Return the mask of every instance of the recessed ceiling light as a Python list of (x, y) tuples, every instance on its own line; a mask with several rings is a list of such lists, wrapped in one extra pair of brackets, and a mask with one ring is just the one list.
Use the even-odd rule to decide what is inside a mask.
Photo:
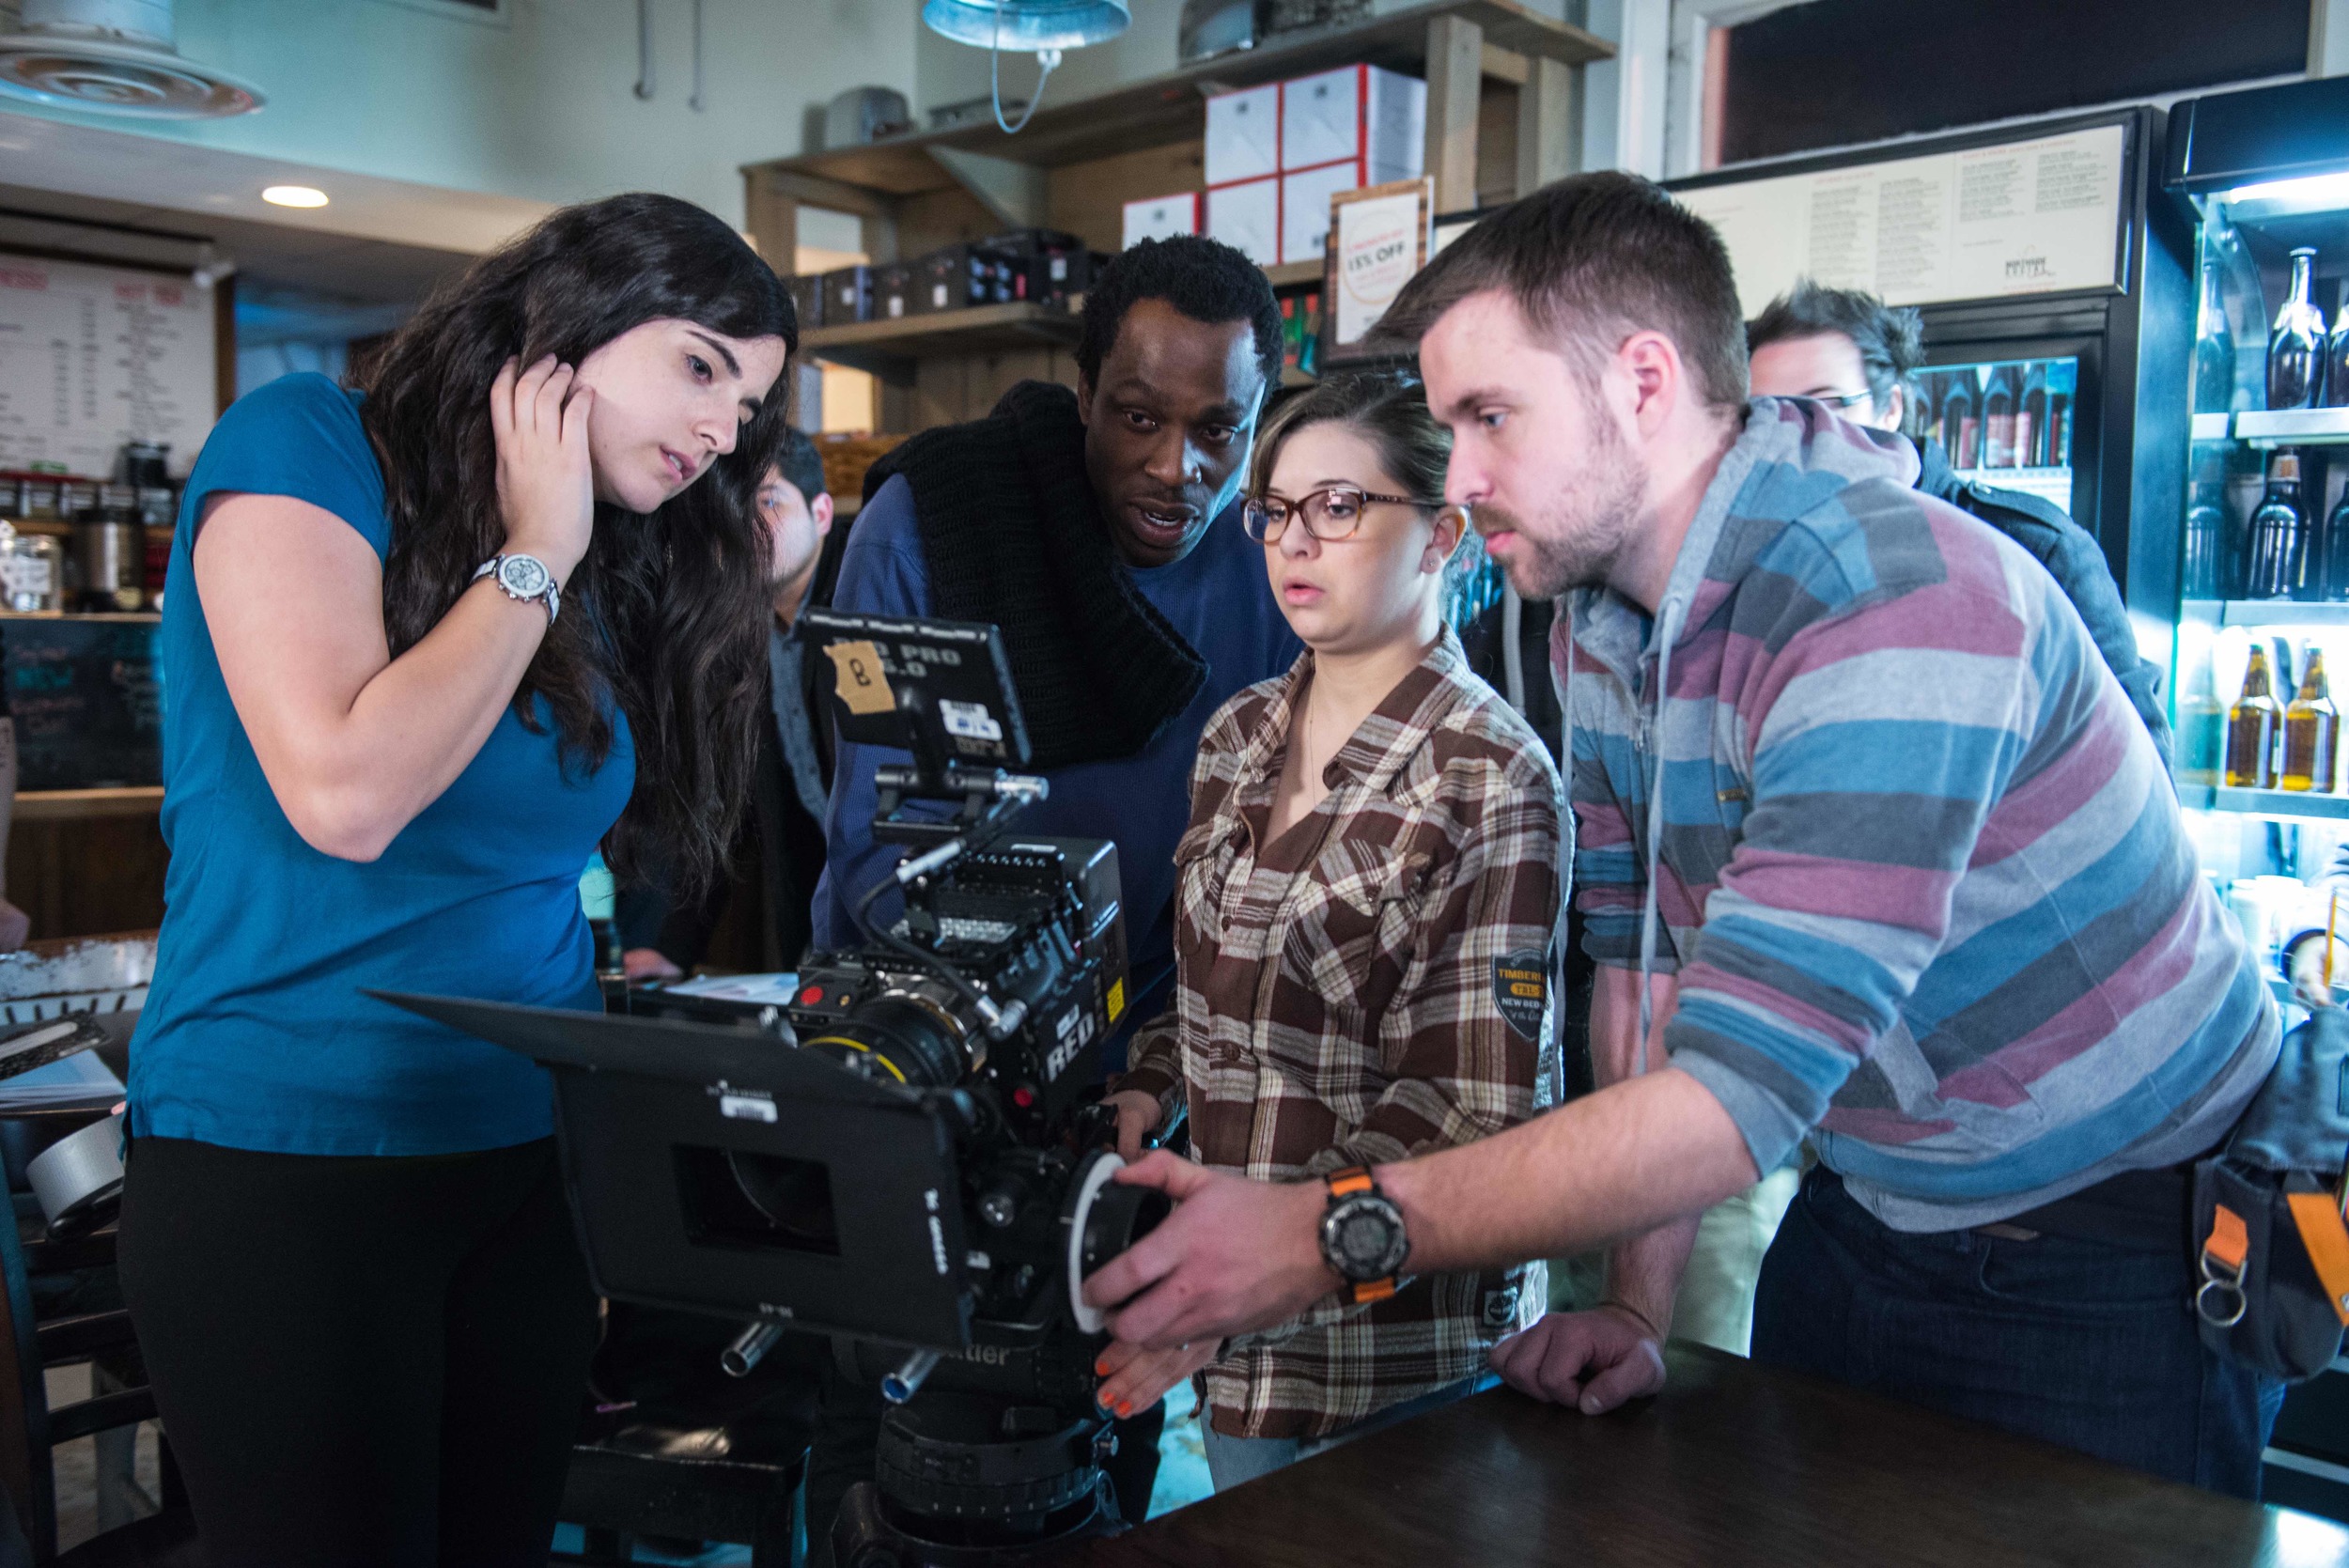
[(313, 187), (294, 185), (280, 185), (267, 188), (261, 193), (264, 201), (276, 206), (300, 209), (317, 209), (328, 205), (329, 199), (325, 193)]

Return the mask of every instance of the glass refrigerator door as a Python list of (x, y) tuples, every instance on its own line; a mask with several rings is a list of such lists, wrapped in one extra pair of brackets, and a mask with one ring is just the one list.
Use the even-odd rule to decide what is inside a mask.
[[(2342, 793), (2339, 719), (2329, 683), (2349, 659), (2349, 507), (2341, 504), (2349, 462), (2349, 182), (2348, 176), (2248, 186), (2194, 198), (2199, 213), (2193, 373), (2176, 394), (2191, 404), (2188, 486), (2181, 536), (2181, 602), (2172, 684), (2177, 737), (2175, 774), (2203, 864), (2279, 982), (2286, 948), (2336, 923), (2348, 939), (2349, 798)], [(2343, 941), (2341, 985), (2349, 989), (2349, 940)]]
[(1919, 373), (1903, 427), (1914, 440), (1938, 442), (1962, 479), (2036, 494), (2069, 513), (2075, 507), (2072, 449), (2081, 366), (2077, 354), (1967, 359), (1959, 349), (1957, 362), (1934, 365)]

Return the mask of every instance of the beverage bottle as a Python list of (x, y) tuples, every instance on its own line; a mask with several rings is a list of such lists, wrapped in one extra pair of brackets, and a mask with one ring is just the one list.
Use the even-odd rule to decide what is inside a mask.
[(1983, 395), (1983, 415), (1982, 463), (1984, 468), (2011, 468), (2016, 465), (2016, 392), (2012, 365), (2001, 365), (1995, 367)]
[(2198, 480), (2189, 489), (2189, 505), (2186, 519), (2183, 589), (2185, 598), (2200, 599), (2220, 598), (2226, 586), (2224, 570), (2226, 524), (2222, 492), (2218, 488)]
[(2250, 556), (2243, 594), (2248, 599), (2300, 597), (2307, 592), (2309, 521), (2300, 500), (2299, 457), (2295, 451), (2278, 451), (2270, 465), (2266, 491), (2248, 526)]
[(2273, 788), (2277, 778), (2277, 747), (2281, 716), (2273, 693), (2266, 649), (2263, 644), (2253, 644), (2242, 691), (2235, 704), (2228, 710), (2224, 753), (2225, 785), (2235, 788)]
[(2218, 785), (2223, 782), (2224, 747), (2227, 731), (2227, 711), (2211, 690), (2206, 662), (2201, 677), (2191, 693), (2179, 698), (2176, 776), (2179, 784)]
[(2049, 362), (2047, 369), (2048, 401), (2046, 454), (2047, 466), (2061, 468), (2070, 467), (2073, 424), (2073, 410), (2077, 380), (2077, 362), (2070, 360)]
[(2296, 695), (2285, 711), (2280, 785), (2287, 791), (2334, 793), (2340, 714), (2329, 697), (2321, 648), (2311, 645)]
[(2327, 406), (2349, 406), (2349, 307), (2337, 312), (2335, 323), (2326, 352), (2326, 391), (2324, 401)]
[(2221, 270), (2217, 257), (2204, 259), (2201, 276), (2201, 298), (2195, 347), (2193, 412), (2221, 412), (2232, 411), (2235, 374), (2235, 346), (2224, 303)]
[(2045, 364), (2033, 363), (2025, 378), (2015, 417), (2016, 465), (2024, 467), (2048, 466), (2048, 388)]
[(2331, 601), (2349, 600), (2349, 488), (2345, 488), (2342, 496), (2328, 517), (2325, 525), (2325, 565), (2322, 598)]
[(1975, 466), (1979, 427), (1970, 369), (1962, 369), (1952, 375), (1951, 388), (1942, 404), (1940, 439), (1952, 466), (1963, 470)]
[(2277, 315), (2269, 341), (2267, 371), (2267, 409), (2277, 411), (2318, 406), (2323, 400), (2326, 339), (2325, 318), (2311, 301), (2312, 263), (2318, 252), (2311, 246), (2292, 250), (2292, 281), (2286, 301)]

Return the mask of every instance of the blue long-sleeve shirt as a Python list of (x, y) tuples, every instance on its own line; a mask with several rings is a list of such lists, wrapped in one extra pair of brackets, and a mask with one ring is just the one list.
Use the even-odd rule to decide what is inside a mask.
[[(1189, 706), (1149, 747), (1128, 758), (1074, 765), (1049, 771), (1050, 798), (1020, 814), (1019, 829), (1032, 834), (1107, 837), (1117, 846), (1129, 950), (1128, 1022), (1155, 1016), (1170, 992), (1174, 972), (1172, 901), (1175, 883), (1174, 850), (1190, 818), (1189, 777), (1207, 719), (1238, 691), (1285, 671), (1302, 651), (1269, 591), (1262, 547), (1246, 538), (1235, 505), (1217, 517), (1192, 551), (1175, 564), (1133, 571), (1139, 589), (1208, 666), (1209, 675)], [(910, 762), (905, 753), (843, 742), (839, 750), (827, 823), (828, 859), (814, 902), (814, 940), (817, 949), (849, 947), (863, 939), (853, 913), (856, 905), (901, 859), (902, 846), (876, 844), (871, 836), (878, 767)], [(911, 489), (901, 475), (886, 482), (855, 520), (832, 603), (845, 612), (917, 617), (932, 613), (929, 570), (918, 536)], [(892, 894), (876, 904), (875, 918), (894, 921), (899, 908)], [(1123, 1032), (1108, 1049), (1108, 1070), (1123, 1067)]]

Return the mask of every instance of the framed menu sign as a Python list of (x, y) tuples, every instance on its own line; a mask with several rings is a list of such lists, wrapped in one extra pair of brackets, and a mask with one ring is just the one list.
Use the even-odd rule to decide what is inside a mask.
[(1367, 357), (1361, 344), (1407, 283), (1427, 262), (1433, 202), (1433, 179), (1424, 177), (1333, 194), (1325, 264), (1326, 338), (1321, 358), (1325, 365)]
[(1714, 225), (1730, 250), (1744, 313), (1750, 319), (1805, 275), (1825, 286), (1867, 290), (1894, 306), (2120, 287), (2123, 253), (2121, 239), (2127, 127), (2116, 122), (2029, 140), (1843, 165), (1774, 178), (1710, 182), (1674, 189), (1675, 198)]
[(188, 278), (146, 271), (0, 254), (0, 469), (45, 469), (101, 479), (114, 475), (123, 443), (136, 439), (168, 443), (171, 473), (186, 475), (217, 415), (215, 297)]

